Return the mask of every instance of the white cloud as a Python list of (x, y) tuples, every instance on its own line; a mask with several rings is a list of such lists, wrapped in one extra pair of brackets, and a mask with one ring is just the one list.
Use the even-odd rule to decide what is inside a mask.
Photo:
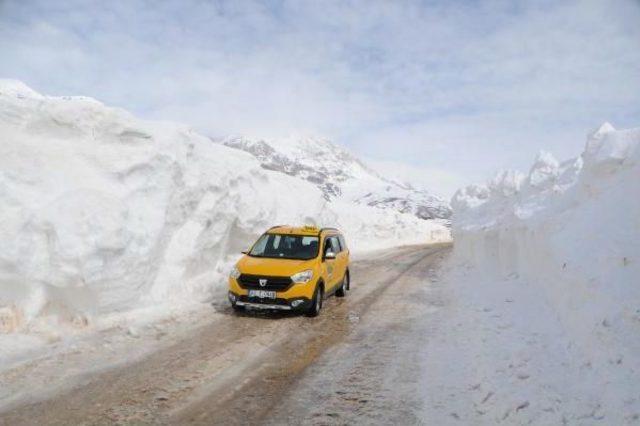
[(640, 6), (635, 0), (606, 1), (602, 0), (518, 2), (317, 1), (233, 1), (105, 2), (80, 0), (63, 2), (6, 0), (0, 4), (0, 75), (21, 79), (43, 93), (88, 95), (148, 117), (185, 121), (211, 134), (244, 133), (254, 136), (275, 137), (293, 132), (327, 135), (364, 156), (453, 174), (460, 183), (482, 178), (496, 168), (513, 164), (524, 168), (538, 149), (548, 148), (561, 157), (577, 152), (586, 131), (607, 119), (619, 127), (640, 125)]

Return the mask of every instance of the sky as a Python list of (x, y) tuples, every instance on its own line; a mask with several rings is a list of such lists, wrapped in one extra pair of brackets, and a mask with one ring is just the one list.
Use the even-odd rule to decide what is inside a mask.
[(580, 154), (587, 134), (606, 120), (618, 128), (640, 127), (640, 0), (443, 1), (358, 1), (354, 0), (306, 1), (203, 1), (98, 1), (0, 0), (0, 77), (20, 79), (38, 92), (53, 95), (85, 95), (128, 110), (144, 118), (185, 122), (211, 137), (237, 134), (261, 138), (307, 135), (330, 138), (383, 170), (449, 197), (457, 187), (487, 179), (498, 169), (515, 168), (526, 171), (540, 150), (549, 151), (562, 160)]

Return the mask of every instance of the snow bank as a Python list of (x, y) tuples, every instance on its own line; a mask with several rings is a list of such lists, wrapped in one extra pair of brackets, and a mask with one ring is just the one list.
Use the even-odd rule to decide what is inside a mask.
[(351, 252), (362, 252), (412, 244), (420, 244), (451, 241), (450, 225), (448, 220), (423, 220), (410, 213), (402, 213), (389, 209), (383, 209), (340, 200), (335, 200), (329, 204), (338, 214), (336, 219), (339, 229), (344, 230)]
[(16, 82), (3, 82), (0, 86), (0, 130), (3, 140), (0, 146), (0, 195), (3, 205), (0, 215), (0, 305), (14, 313), (14, 319), (2, 320), (5, 329), (13, 329), (37, 316), (54, 315), (57, 319), (86, 322), (75, 317), (126, 309), (167, 300), (201, 300), (210, 297), (215, 282), (223, 280), (226, 256), (244, 249), (247, 241), (272, 223), (329, 221), (324, 201), (316, 188), (283, 175), (262, 170), (250, 156), (216, 144), (184, 127), (172, 124), (143, 122), (120, 110), (107, 107), (92, 99), (43, 97)]
[(88, 97), (44, 97), (17, 81), (0, 80), (0, 201), (0, 333), (32, 331), (40, 324), (66, 324), (84, 327), (96, 316), (156, 305), (188, 303), (210, 299), (225, 286), (229, 265), (266, 227), (283, 223), (343, 226), (354, 248), (429, 241), (430, 233), (441, 228), (435, 224), (422, 224), (409, 215), (370, 213), (370, 209), (346, 205), (330, 206), (317, 188), (308, 182), (265, 169), (249, 154), (218, 144), (182, 125), (142, 121), (122, 110), (108, 107)]
[(478, 273), (487, 276), (518, 277), (536, 287), (547, 299), (575, 344), (604, 362), (620, 356), (640, 367), (640, 209), (640, 129), (617, 131), (609, 124), (605, 124), (589, 136), (584, 152), (576, 159), (560, 163), (547, 153), (541, 153), (527, 176), (514, 172), (502, 172), (486, 185), (474, 185), (458, 191), (451, 202), (454, 209), (453, 226), (456, 259), (476, 266)]

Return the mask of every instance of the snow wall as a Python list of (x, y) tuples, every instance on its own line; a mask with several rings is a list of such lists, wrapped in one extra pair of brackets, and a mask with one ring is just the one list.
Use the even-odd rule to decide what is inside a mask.
[(640, 220), (640, 128), (617, 131), (607, 122), (588, 137), (586, 148), (579, 158), (560, 163), (548, 153), (541, 153), (527, 175), (511, 171), (502, 172), (486, 185), (473, 185), (458, 191), (452, 199), (453, 215), (454, 259), (472, 266), (483, 276), (498, 278), (519, 278), (537, 287), (554, 308), (569, 333), (586, 349), (597, 347), (615, 350), (626, 346), (632, 359), (640, 352)]
[(29, 331), (35, 320), (59, 323), (88, 324), (92, 316), (159, 304), (204, 301), (223, 294), (229, 267), (260, 233), (275, 224), (311, 224), (342, 227), (353, 250), (428, 242), (430, 238), (446, 240), (448, 231), (442, 224), (419, 220), (410, 215), (359, 206), (327, 204), (315, 186), (280, 173), (264, 170), (251, 155), (212, 142), (183, 125), (143, 121), (122, 110), (108, 107), (92, 99), (81, 97), (51, 97), (40, 95), (16, 80), (0, 80), (0, 293), (0, 332)]

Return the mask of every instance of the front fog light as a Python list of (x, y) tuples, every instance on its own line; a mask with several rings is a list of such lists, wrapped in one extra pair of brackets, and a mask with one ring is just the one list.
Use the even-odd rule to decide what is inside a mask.
[(295, 283), (306, 283), (310, 281), (312, 279), (313, 275), (313, 271), (311, 270), (306, 270), (295, 274), (291, 276), (291, 280)]
[(229, 299), (233, 304), (236, 300), (236, 296), (232, 293), (229, 293)]
[(295, 300), (291, 302), (291, 306), (295, 308), (296, 307), (297, 307), (303, 303), (303, 300)]

